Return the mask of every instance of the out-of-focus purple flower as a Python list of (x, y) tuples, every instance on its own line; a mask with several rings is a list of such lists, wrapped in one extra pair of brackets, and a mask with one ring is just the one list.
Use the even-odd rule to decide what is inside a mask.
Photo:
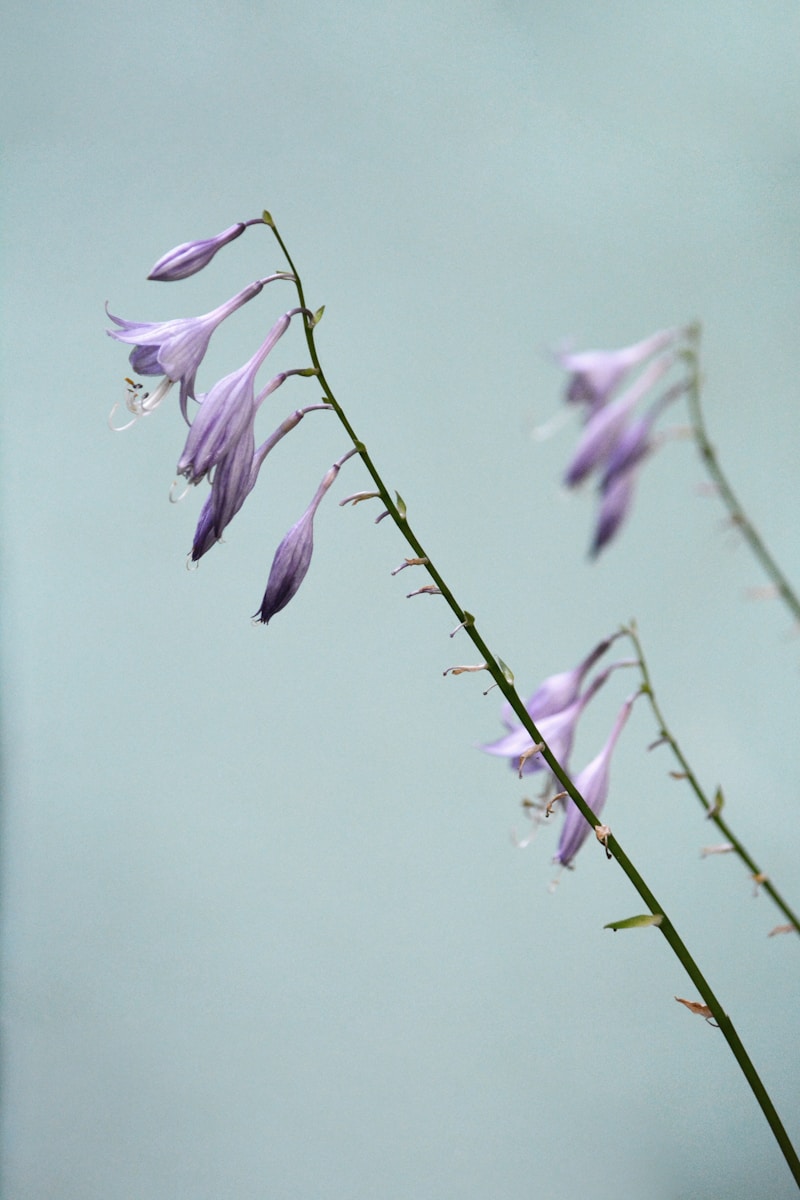
[[(610, 665), (594, 679), (584, 693), (576, 697), (562, 709), (540, 718), (535, 724), (543, 740), (559, 763), (566, 768), (571, 751), (579, 718), (587, 705), (617, 667), (630, 665), (627, 659)], [(539, 754), (523, 757), (535, 746), (531, 736), (523, 726), (519, 725), (497, 741), (480, 747), (484, 752), (495, 756), (508, 758), (512, 768), (523, 775), (532, 774), (548, 768)]]
[(200, 406), (191, 425), (183, 451), (177, 465), (177, 473), (184, 476), (190, 484), (196, 484), (227, 456), (237, 446), (246, 430), (252, 428), (260, 399), (255, 397), (255, 378), (263, 362), (290, 325), (292, 316), (308, 310), (296, 308), (282, 315), (273, 326), (265, 340), (248, 362), (216, 383), (209, 392), (200, 398)]
[(140, 375), (163, 375), (163, 379), (156, 392), (148, 400), (145, 412), (152, 411), (164, 397), (175, 382), (181, 382), (180, 405), (183, 416), (188, 422), (187, 403), (189, 398), (195, 398), (195, 384), (196, 374), (205, 354), (213, 332), (223, 320), (258, 294), (267, 282), (287, 277), (282, 272), (267, 278), (255, 281), (217, 308), (199, 317), (179, 319), (156, 323), (131, 322), (115, 316), (106, 309), (109, 316), (121, 329), (105, 331), (115, 340), (134, 345), (129, 359), (133, 370)]
[(288, 604), (297, 592), (308, 571), (313, 551), (313, 521), (321, 500), (334, 481), (343, 463), (358, 451), (354, 448), (336, 462), (325, 475), (311, 502), (301, 518), (287, 533), (276, 550), (262, 603), (259, 612), (253, 616), (266, 625), (273, 616)]
[(184, 243), (174, 248), (157, 261), (148, 276), (148, 280), (161, 281), (177, 281), (188, 277), (202, 270), (212, 259), (217, 251), (237, 238), (244, 232), (247, 224), (240, 222), (231, 226), (213, 238)]
[(565, 399), (570, 403), (585, 404), (591, 412), (606, 402), (610, 395), (630, 370), (644, 362), (654, 354), (675, 344), (683, 334), (682, 329), (668, 329), (654, 334), (630, 346), (610, 351), (557, 352), (556, 359), (569, 374)]
[(602, 497), (590, 552), (591, 557), (596, 557), (620, 529), (629, 514), (639, 476), (639, 466), (635, 465), (627, 470), (612, 476), (608, 483), (602, 490)]
[(191, 558), (195, 563), (221, 538), (225, 528), (239, 511), (256, 484), (259, 472), (267, 455), (282, 438), (296, 426), (307, 412), (331, 408), (324, 403), (299, 409), (286, 418), (256, 451), (252, 427), (248, 427), (240, 439), (215, 469), (210, 493), (201, 511), (192, 546)]
[[(607, 742), (601, 751), (575, 778), (575, 786), (595, 815), (599, 816), (607, 799), (609, 788), (611, 756), (634, 703), (640, 693), (636, 692), (626, 700), (618, 716)], [(567, 809), (557, 851), (553, 861), (564, 866), (569, 866), (590, 832), (590, 826), (571, 799), (567, 803)]]
[[(620, 634), (615, 634), (599, 643), (584, 660), (571, 670), (549, 676), (525, 703), (525, 708), (534, 723), (538, 723), (541, 719), (564, 709), (576, 699), (585, 676)], [(509, 730), (519, 728), (519, 719), (508, 701), (504, 701), (501, 711), (501, 719)]]
[(591, 472), (602, 467), (613, 453), (620, 439), (624, 435), (634, 408), (668, 371), (675, 361), (673, 354), (665, 354), (653, 359), (629, 388), (614, 400), (595, 410), (587, 422), (575, 453), (565, 475), (566, 486), (573, 487), (582, 482)]

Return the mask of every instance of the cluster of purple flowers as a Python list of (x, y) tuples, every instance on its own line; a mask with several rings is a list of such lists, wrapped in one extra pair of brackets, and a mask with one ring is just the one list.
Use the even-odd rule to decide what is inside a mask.
[[(525, 707), (545, 743), (563, 768), (567, 770), (579, 719), (586, 707), (615, 669), (631, 665), (631, 660), (620, 660), (607, 666), (581, 691), (585, 678), (619, 635), (603, 639), (575, 668), (548, 677), (527, 701)], [(500, 713), (507, 730), (503, 737), (480, 748), (486, 753), (507, 759), (520, 776), (542, 772), (547, 776), (545, 794), (550, 790), (552, 776), (540, 753), (541, 745), (536, 745), (506, 701)], [(625, 701), (607, 741), (601, 751), (574, 779), (576, 788), (597, 816), (606, 802), (609, 788), (611, 755), (639, 691)], [(566, 798), (565, 817), (554, 861), (564, 866), (569, 866), (591, 830), (573, 801)]]
[[(681, 357), (681, 350), (688, 333), (687, 329), (677, 328), (658, 332), (635, 344), (613, 351), (560, 352), (557, 356), (559, 363), (569, 374), (565, 397), (567, 402), (584, 408), (585, 423), (577, 448), (565, 474), (565, 484), (572, 489), (594, 474), (598, 481), (599, 507), (590, 553), (594, 558), (614, 536), (629, 513), (642, 465), (660, 444), (653, 428), (664, 409), (688, 388), (686, 379), (675, 383), (653, 398), (659, 384)], [(641, 373), (632, 378), (639, 367)]]
[[(254, 281), (220, 306), (202, 316), (155, 323), (133, 322), (107, 313), (117, 328), (106, 330), (113, 339), (133, 346), (129, 360), (134, 374), (161, 378), (154, 392), (144, 392), (142, 383), (128, 379), (126, 406), (133, 417), (122, 429), (155, 410), (175, 384), (179, 386), (180, 411), (190, 428), (177, 464), (177, 473), (194, 486), (205, 480), (211, 487), (201, 511), (191, 550), (191, 561), (196, 563), (219, 539), (256, 484), (264, 460), (277, 443), (296, 426), (307, 412), (331, 408), (324, 402), (298, 409), (283, 420), (263, 444), (256, 446), (256, 417), (263, 402), (292, 375), (314, 376), (317, 370), (308, 367), (278, 372), (258, 391), (255, 382), (261, 367), (297, 315), (312, 323), (315, 318), (307, 309), (294, 307), (280, 316), (250, 360), (214, 384), (206, 394), (196, 392), (196, 377), (213, 333), (224, 320), (259, 294), (267, 284), (280, 280), (296, 282), (291, 272), (279, 272)], [(276, 551), (264, 597), (256, 617), (265, 624), (293, 598), (308, 571), (313, 547), (313, 519), (319, 504), (351, 450), (329, 470), (301, 519), (292, 527)], [(149, 278), (167, 283), (185, 279), (206, 267), (220, 249), (241, 235), (249, 225), (264, 224), (263, 217), (233, 225), (214, 238), (182, 244), (164, 255), (151, 270)]]

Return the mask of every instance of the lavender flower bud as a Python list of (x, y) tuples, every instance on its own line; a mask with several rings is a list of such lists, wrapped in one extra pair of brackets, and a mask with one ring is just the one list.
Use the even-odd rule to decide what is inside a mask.
[(238, 222), (213, 238), (181, 244), (164, 255), (154, 266), (148, 276), (148, 280), (173, 282), (186, 278), (202, 270), (212, 259), (217, 251), (240, 236), (246, 227), (245, 223)]

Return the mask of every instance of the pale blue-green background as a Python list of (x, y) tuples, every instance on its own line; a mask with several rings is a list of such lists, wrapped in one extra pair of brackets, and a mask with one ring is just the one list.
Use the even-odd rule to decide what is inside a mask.
[[(175, 404), (118, 437), (105, 424), (128, 367), (124, 349), (104, 336), (103, 301), (131, 320), (201, 313), (280, 262), (265, 230), (250, 230), (197, 278), (169, 287), (144, 282), (152, 262), (172, 245), (272, 209), (304, 273), (312, 306), (328, 305), (318, 341), (331, 382), (446, 576), (526, 692), (635, 613), (663, 702), (703, 782), (725, 785), (731, 823), (797, 903), (799, 643), (783, 610), (744, 599), (763, 579), (712, 499), (697, 496), (701, 470), (689, 444), (670, 445), (647, 469), (629, 529), (596, 567), (586, 561), (591, 498), (564, 498), (558, 483), (575, 431), (538, 443), (531, 432), (557, 409), (561, 383), (547, 349), (569, 335), (580, 345), (617, 345), (694, 316), (704, 320), (707, 412), (721, 455), (773, 548), (797, 580), (800, 20), (796, 4), (415, 1), (390, 9), (366, 3), (80, 3), (58, 8), (37, 0), (5, 20), (3, 192), (4, 976), (6, 1200), (461, 1200), (638, 1196), (660, 1200), (793, 1195), (791, 1178), (719, 1034), (673, 1002), (693, 989), (655, 931), (611, 935), (601, 925), (642, 908), (623, 876), (591, 845), (551, 896), (553, 829), (522, 853), (509, 840), (526, 790), (504, 766), (473, 749), (502, 728), (480, 677), (442, 678), (444, 667), (473, 656), (438, 600), (404, 600), (410, 573), (390, 577), (405, 551), (394, 529), (336, 501), (365, 482), (353, 463), (319, 513), (315, 559), (301, 594), (267, 629), (251, 627), (274, 547), (346, 444), (330, 417), (310, 417), (274, 455), (246, 509), (196, 574), (183, 569), (200, 497), (166, 503), (182, 435)], [(661, 753), (645, 754), (654, 726), (640, 705), (617, 755), (608, 819), (685, 934), (738, 1025), (792, 1133), (798, 1131), (797, 944), (765, 935), (781, 919), (732, 858), (699, 859), (714, 835)], [(202, 386), (245, 359), (290, 293), (277, 284), (215, 340)], [(631, 678), (610, 684), (581, 729), (577, 765), (598, 749)], [(317, 391), (295, 379), (270, 404), (275, 421)], [(276, 368), (304, 364), (296, 330), (276, 351)]]

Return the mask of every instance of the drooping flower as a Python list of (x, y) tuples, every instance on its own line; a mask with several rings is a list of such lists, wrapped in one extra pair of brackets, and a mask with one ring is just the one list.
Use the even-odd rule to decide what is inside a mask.
[[(216, 467), (210, 493), (202, 508), (193, 541), (191, 558), (195, 563), (222, 537), (223, 531), (243, 505), (245, 500), (255, 486), (262, 465), (268, 454), (281, 439), (296, 426), (307, 412), (330, 408), (325, 403), (298, 409), (287, 417), (258, 449), (254, 449), (254, 435), (251, 427), (247, 429), (229, 453)], [(280, 377), (282, 382), (290, 372)]]
[(334, 481), (343, 463), (359, 451), (354, 448), (341, 457), (328, 471), (321, 482), (311, 502), (301, 518), (287, 533), (276, 550), (270, 572), (266, 589), (260, 609), (253, 617), (266, 625), (274, 615), (285, 607), (296, 594), (308, 571), (313, 551), (313, 521), (321, 500)]
[(618, 397), (598, 408), (591, 414), (585, 426), (577, 448), (565, 475), (565, 482), (568, 487), (573, 487), (580, 483), (592, 472), (603, 467), (615, 450), (629, 423), (634, 408), (668, 371), (675, 361), (673, 354), (666, 354), (655, 358), (642, 372), (629, 388)]
[[(576, 699), (585, 676), (620, 634), (615, 634), (597, 644), (586, 658), (569, 671), (554, 674), (544, 680), (534, 693), (525, 703), (526, 710), (534, 723), (564, 709)], [(508, 701), (504, 701), (501, 711), (501, 719), (509, 730), (519, 728), (519, 719)]]
[[(607, 742), (600, 752), (575, 778), (575, 786), (595, 815), (599, 816), (606, 802), (609, 790), (611, 757), (620, 734), (627, 720), (634, 702), (641, 693), (637, 691), (627, 699), (621, 709)], [(564, 866), (569, 866), (590, 832), (590, 826), (573, 801), (569, 798), (557, 850), (553, 861)]]
[(258, 294), (269, 281), (288, 278), (285, 273), (277, 273), (269, 277), (255, 281), (217, 308), (199, 317), (178, 319), (154, 323), (131, 322), (115, 316), (106, 308), (108, 315), (120, 328), (106, 330), (110, 337), (134, 347), (129, 357), (133, 371), (140, 375), (152, 376), (163, 375), (163, 380), (156, 392), (149, 399), (146, 411), (152, 411), (176, 382), (180, 382), (180, 404), (183, 417), (188, 421), (187, 408), (188, 398), (195, 398), (195, 384), (196, 374), (205, 354), (212, 334), (222, 321)]
[(198, 483), (236, 447), (246, 430), (252, 427), (259, 402), (255, 395), (255, 378), (265, 359), (289, 327), (292, 316), (308, 310), (296, 308), (282, 315), (273, 326), (265, 340), (248, 362), (216, 383), (201, 399), (200, 406), (191, 425), (183, 451), (177, 465), (177, 473), (185, 477), (190, 484)]
[(590, 413), (605, 403), (616, 387), (633, 368), (643, 363), (654, 354), (676, 344), (685, 331), (676, 328), (660, 331), (637, 343), (617, 350), (570, 352), (556, 352), (557, 361), (569, 374), (565, 398), (570, 403), (587, 405)]
[[(610, 665), (594, 679), (584, 693), (579, 695), (564, 707), (534, 721), (542, 739), (561, 766), (567, 768), (579, 719), (587, 705), (605, 683), (611, 673), (620, 666), (630, 665), (629, 660), (622, 660)], [(507, 758), (512, 768), (522, 775), (532, 774), (547, 769), (547, 765), (539, 754), (529, 754), (535, 746), (529, 732), (521, 724), (503, 737), (494, 742), (480, 747), (484, 752), (495, 756)]]
[(212, 259), (217, 251), (240, 236), (247, 226), (245, 222), (238, 222), (214, 237), (207, 239), (184, 243), (172, 249), (158, 260), (148, 275), (149, 280), (166, 282), (182, 280), (202, 270)]

